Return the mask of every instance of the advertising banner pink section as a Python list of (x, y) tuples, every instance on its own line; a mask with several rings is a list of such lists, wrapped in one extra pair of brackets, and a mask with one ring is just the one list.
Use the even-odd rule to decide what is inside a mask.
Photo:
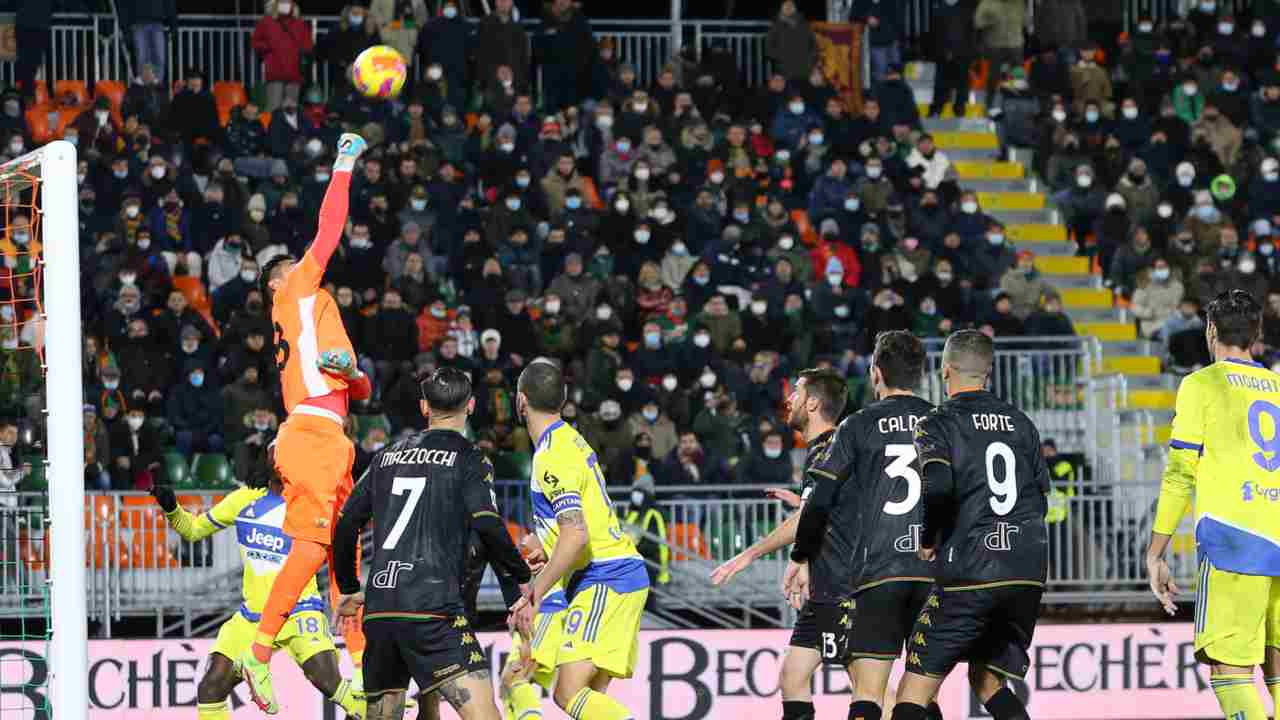
[[(1208, 671), (1194, 662), (1191, 624), (1046, 625), (1037, 629), (1029, 676), (1013, 686), (1037, 720), (1164, 720), (1221, 718), (1221, 713), (1207, 683)], [(709, 720), (721, 718), (768, 718), (780, 715), (777, 675), (791, 633), (783, 630), (746, 631), (656, 631), (643, 633), (636, 677), (615, 683), (609, 691), (642, 718), (653, 720)], [(89, 666), (91, 717), (97, 720), (137, 719), (190, 720), (195, 716), (196, 691), (211, 639), (149, 641), (90, 641)], [(5, 720), (49, 720), (31, 708), (58, 701), (42, 694), (48, 671), (44, 643), (0, 643), (0, 706)], [(283, 652), (273, 662), (282, 717), (339, 720), (343, 713), (322, 699)], [(842, 669), (820, 670), (812, 686), (819, 717), (844, 718), (850, 699), (849, 682)], [(987, 718), (986, 712), (967, 689), (964, 666), (958, 668), (944, 685), (939, 701), (948, 720)], [(480, 634), (496, 679), (511, 642), (503, 633)], [(232, 697), (235, 720), (261, 719), (241, 685)], [(545, 705), (548, 719), (565, 716), (548, 701)], [(896, 685), (900, 663), (890, 687)], [(344, 673), (351, 669), (343, 656)], [(449, 709), (442, 716), (456, 718)]]

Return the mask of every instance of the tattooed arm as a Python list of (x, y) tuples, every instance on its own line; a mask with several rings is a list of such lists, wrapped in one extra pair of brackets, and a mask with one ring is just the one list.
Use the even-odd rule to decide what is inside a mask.
[(551, 556), (542, 570), (533, 582), (533, 607), (537, 607), (547, 592), (568, 573), (586, 547), (588, 540), (588, 530), (584, 514), (579, 508), (560, 513), (557, 517), (559, 535)]

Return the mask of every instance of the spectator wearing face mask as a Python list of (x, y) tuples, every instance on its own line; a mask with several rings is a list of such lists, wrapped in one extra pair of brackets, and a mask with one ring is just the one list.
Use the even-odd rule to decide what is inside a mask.
[(548, 289), (560, 297), (567, 317), (580, 318), (588, 317), (594, 308), (601, 291), (601, 283), (595, 276), (585, 273), (582, 258), (578, 253), (570, 253), (565, 259), (564, 272), (553, 280)]
[(1215, 205), (1211, 193), (1206, 190), (1197, 190), (1194, 195), (1195, 201), (1184, 224), (1184, 228), (1190, 231), (1201, 255), (1212, 256), (1216, 254), (1220, 246), (1223, 232), (1229, 229), (1234, 234), (1230, 219)]
[(171, 391), (167, 404), (167, 419), (176, 431), (175, 441), (179, 451), (189, 460), (195, 452), (222, 452), (224, 448), (222, 429), (223, 414), (221, 397), (213, 387), (205, 384), (205, 371), (200, 364), (189, 362), (184, 368), (182, 375), (184, 382)]
[(657, 400), (651, 395), (642, 403), (641, 407), (628, 418), (628, 423), (634, 435), (644, 434), (649, 437), (652, 448), (652, 454), (648, 460), (654, 457), (663, 457), (677, 446), (677, 434), (675, 425), (667, 415), (663, 413)]
[(266, 112), (273, 112), (280, 107), (286, 95), (296, 102), (299, 96), (302, 79), (302, 59), (313, 51), (313, 42), (310, 26), (301, 19), (300, 7), (292, 0), (267, 0), (264, 14), (255, 27), (251, 42), (253, 48), (265, 64), (264, 76), (266, 83)]
[(1013, 312), (1020, 319), (1025, 319), (1034, 311), (1040, 307), (1045, 298), (1056, 294), (1055, 290), (1040, 274), (1035, 267), (1035, 254), (1028, 250), (1017, 252), (1016, 260), (1017, 264), (1001, 277), (999, 286), (1002, 292), (1008, 295), (1013, 305)]
[(1082, 244), (1085, 235), (1092, 230), (1094, 225), (1105, 211), (1104, 205), (1107, 197), (1103, 189), (1094, 185), (1095, 175), (1093, 168), (1087, 164), (1076, 167), (1074, 183), (1071, 187), (1054, 194), (1053, 199), (1063, 214), (1065, 223), (1075, 232), (1077, 243)]
[(1015, 251), (1010, 245), (1003, 225), (993, 219), (989, 225), (983, 243), (975, 247), (971, 254), (971, 280), (975, 288), (986, 289), (998, 286), (1005, 274), (1018, 263)]
[(1135, 225), (1132, 231), (1130, 241), (1116, 252), (1107, 275), (1107, 281), (1119, 296), (1128, 297), (1133, 293), (1141, 273), (1150, 268), (1156, 257), (1148, 231), (1142, 225)]
[(1269, 218), (1280, 213), (1280, 163), (1273, 157), (1268, 157), (1261, 162), (1259, 176), (1250, 183), (1247, 210), (1249, 218)]
[(1129, 152), (1136, 152), (1151, 139), (1152, 127), (1149, 119), (1142, 114), (1137, 99), (1129, 96), (1121, 100), (1119, 114), (1110, 124), (1109, 132), (1120, 141), (1122, 148)]
[(1189, 125), (1193, 124), (1199, 120), (1205, 106), (1205, 99), (1202, 93), (1198, 79), (1192, 75), (1186, 75), (1174, 87), (1171, 94), (1172, 107), (1175, 115)]
[(250, 432), (251, 425), (247, 423), (255, 409), (272, 407), (271, 397), (261, 381), (258, 364), (249, 363), (238, 367), (238, 376), (221, 388), (222, 406), (224, 412), (222, 424), (224, 438), (228, 445), (234, 445), (244, 439)]
[(1221, 288), (1220, 292), (1237, 289), (1247, 292), (1253, 297), (1257, 298), (1266, 297), (1269, 285), (1269, 280), (1263, 273), (1259, 272), (1257, 258), (1252, 252), (1242, 251), (1239, 255), (1233, 268), (1225, 273), (1221, 273), (1215, 289)]
[(1160, 191), (1148, 176), (1146, 164), (1139, 158), (1134, 158), (1130, 162), (1126, 173), (1115, 186), (1115, 192), (1123, 198), (1125, 206), (1129, 212), (1129, 216), (1135, 224), (1145, 224), (1156, 219), (1156, 210), (1160, 200)]
[(219, 142), (223, 136), (215, 101), (205, 84), (203, 74), (197, 69), (191, 68), (186, 71), (184, 78), (185, 83), (174, 96), (170, 105), (166, 126), (174, 132), (187, 148), (192, 148), (198, 139), (204, 139), (214, 143)]
[(632, 448), (634, 435), (623, 413), (620, 403), (615, 399), (609, 398), (602, 401), (593, 416), (583, 417), (580, 421), (580, 428), (589, 445), (599, 453), (602, 464), (606, 467), (616, 466), (621, 456)]
[(116, 423), (110, 430), (110, 469), (112, 490), (148, 490), (156, 480), (155, 474), (159, 472), (162, 443), (158, 430), (147, 425), (147, 413), (143, 407), (137, 406), (129, 408), (122, 422)]
[(348, 76), (351, 64), (362, 51), (380, 43), (379, 31), (375, 23), (369, 21), (367, 6), (352, 4), (343, 8), (336, 27), (332, 28), (316, 41), (314, 57), (327, 65), (329, 78), (339, 78)]
[(1233, 167), (1240, 152), (1243, 140), (1242, 132), (1212, 103), (1206, 103), (1199, 120), (1192, 125), (1193, 137), (1199, 133), (1203, 133), (1214, 155), (1223, 168)]
[(1083, 166), (1089, 166), (1089, 154), (1082, 148), (1078, 135), (1073, 132), (1063, 136), (1062, 143), (1054, 148), (1052, 153), (1048, 160), (1046, 171), (1051, 188), (1055, 191), (1055, 195), (1059, 193), (1068, 193), (1076, 183), (1076, 172)]
[(449, 104), (457, 108), (465, 107), (467, 94), (470, 88), (470, 79), (468, 58), (472, 55), (475, 39), (460, 10), (461, 4), (455, 0), (446, 0), (440, 9), (439, 14), (429, 19), (418, 36), (416, 52), (423, 68), (437, 62), (441, 66), (442, 76), (448, 78)]
[(1167, 260), (1162, 257), (1154, 257), (1148, 272), (1138, 274), (1137, 288), (1134, 292), (1130, 306), (1138, 323), (1139, 332), (1144, 337), (1151, 339), (1159, 339), (1161, 330), (1167, 320), (1176, 313), (1183, 299), (1184, 287), (1179, 277), (1175, 277), (1172, 268)]
[(1083, 114), (1089, 102), (1097, 105), (1099, 109), (1109, 106), (1113, 95), (1113, 89), (1108, 71), (1098, 63), (1097, 59), (1100, 53), (1097, 43), (1090, 43), (1080, 50), (1078, 63), (1069, 70), (1074, 111)]

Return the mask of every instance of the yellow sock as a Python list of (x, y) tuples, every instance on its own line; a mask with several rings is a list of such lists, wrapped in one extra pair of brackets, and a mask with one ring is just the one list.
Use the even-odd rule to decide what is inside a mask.
[(347, 715), (363, 718), (366, 716), (367, 703), (363, 696), (358, 696), (353, 690), (351, 682), (344, 678), (329, 699), (343, 708)]
[(504, 720), (540, 720), (544, 717), (541, 708), (541, 692), (531, 683), (521, 683), (510, 688), (504, 704)]
[(197, 716), (198, 720), (231, 720), (231, 715), (227, 700), (214, 703), (202, 703), (198, 704)]
[(567, 714), (575, 720), (634, 720), (632, 713), (625, 707), (605, 694), (597, 692), (589, 688), (584, 688), (575, 695), (566, 709)]
[(1265, 682), (1273, 701), (1273, 717), (1280, 718), (1280, 676), (1266, 677)]
[(1223, 711), (1226, 720), (1268, 720), (1261, 699), (1255, 688), (1252, 674), (1212, 674), (1211, 685)]

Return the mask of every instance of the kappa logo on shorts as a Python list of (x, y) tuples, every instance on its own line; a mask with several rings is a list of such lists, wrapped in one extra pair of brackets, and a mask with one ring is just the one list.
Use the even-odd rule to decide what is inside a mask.
[(922, 663), (918, 654), (914, 652), (909, 654), (907, 661), (908, 664), (919, 666)]
[(931, 594), (927, 600), (926, 606), (929, 608), (936, 608), (940, 607), (940, 603), (936, 594)]
[(921, 625), (926, 626), (931, 626), (931, 619), (929, 613), (926, 612), (921, 614), (918, 621)]
[(435, 671), (434, 676), (438, 678), (453, 674), (462, 669), (461, 665), (456, 663), (445, 668)]
[(924, 635), (921, 631), (914, 634), (913, 640), (914, 644), (924, 647), (926, 643)]
[(474, 635), (467, 633), (463, 633), (461, 640), (461, 644), (466, 645), (475, 644), (476, 641)]
[(485, 659), (483, 654), (478, 652), (471, 652), (469, 658), (469, 663), (474, 664), (483, 663)]
[(465, 616), (457, 616), (451, 626), (456, 629), (464, 628), (468, 626), (468, 622)]

